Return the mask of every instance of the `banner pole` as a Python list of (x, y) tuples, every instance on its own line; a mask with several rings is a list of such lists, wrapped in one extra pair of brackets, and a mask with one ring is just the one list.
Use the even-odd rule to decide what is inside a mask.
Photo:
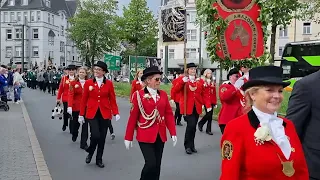
[[(184, 0), (185, 11), (184, 28), (184, 70), (185, 76), (188, 75), (186, 71), (187, 67), (186, 56), (186, 52), (187, 36), (187, 0)], [(187, 106), (187, 83), (185, 83), (184, 88), (184, 116), (186, 116)]]

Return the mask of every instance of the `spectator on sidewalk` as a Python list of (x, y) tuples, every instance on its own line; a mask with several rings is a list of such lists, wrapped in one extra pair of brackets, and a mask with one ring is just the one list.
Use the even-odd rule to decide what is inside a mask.
[(11, 67), (8, 67), (7, 70), (7, 74), (8, 90), (7, 95), (8, 101), (12, 101), (12, 99), (13, 95), (12, 97), (13, 89), (13, 73)]
[(21, 100), (21, 90), (22, 86), (24, 83), (24, 81), (21, 74), (20, 73), (20, 68), (16, 68), (14, 71), (13, 80), (14, 96), (14, 102), (18, 105)]
[(7, 96), (6, 94), (8, 90), (7, 81), (6, 76), (5, 78), (4, 74), (6, 70), (6, 69), (4, 65), (1, 65), (0, 70), (0, 93), (1, 101), (7, 102)]

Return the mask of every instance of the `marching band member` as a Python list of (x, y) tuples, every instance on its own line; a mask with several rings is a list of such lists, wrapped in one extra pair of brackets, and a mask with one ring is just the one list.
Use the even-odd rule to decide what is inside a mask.
[(131, 103), (133, 93), (142, 89), (144, 85), (143, 86), (143, 81), (142, 83), (141, 78), (143, 74), (143, 70), (141, 70), (137, 72), (135, 77), (133, 81), (132, 80), (132, 85), (130, 95), (130, 101)]
[[(187, 154), (197, 153), (194, 142), (199, 115), (202, 113), (202, 105), (204, 105), (203, 100), (203, 86), (199, 78), (196, 78), (196, 68), (197, 66), (193, 63), (188, 63), (185, 72), (185, 76), (177, 78), (177, 82), (173, 89), (174, 93), (180, 93), (180, 110), (181, 114), (184, 114), (184, 119), (187, 123), (185, 134), (184, 144), (185, 150)], [(184, 96), (184, 89), (185, 85), (187, 90), (185, 98)], [(212, 108), (211, 107), (206, 110), (210, 112)], [(186, 112), (184, 111), (186, 107)], [(186, 103), (185, 101), (186, 98)]]
[(245, 92), (247, 113), (233, 120), (227, 124), (226, 128), (221, 140), (222, 170), (220, 180), (272, 180), (308, 180), (309, 176), (307, 166), (302, 147), (294, 126), (290, 120), (277, 116), (277, 111), (281, 106), (283, 99), (283, 88), (291, 83), (282, 81), (282, 68), (274, 66), (261, 66), (250, 70), (250, 80), (242, 86)]
[[(64, 72), (68, 74), (64, 76), (61, 79), (58, 91), (57, 98), (57, 102), (60, 103), (62, 102), (63, 104), (63, 125), (62, 130), (65, 131), (67, 126), (68, 126), (68, 121), (70, 117), (70, 116), (67, 111), (68, 106), (68, 102), (69, 86), (70, 82), (74, 80), (75, 76), (76, 66), (74, 65), (68, 65)], [(69, 130), (71, 134), (72, 132), (72, 125), (69, 121)]]
[(155, 66), (144, 69), (141, 79), (146, 84), (145, 88), (135, 92), (133, 95), (132, 106), (127, 126), (124, 143), (128, 150), (132, 144), (134, 132), (135, 128), (137, 131), (136, 138), (139, 143), (139, 145), (145, 160), (145, 164), (142, 171), (140, 180), (159, 180), (160, 176), (161, 163), (164, 145), (167, 140), (166, 129), (167, 127), (171, 135), (175, 147), (177, 140), (174, 118), (168, 97), (165, 91), (159, 90), (162, 72)]
[[(172, 82), (172, 87), (170, 92), (171, 100), (172, 101), (174, 102), (176, 106), (175, 113), (175, 119), (176, 125), (181, 126), (183, 126), (181, 122), (182, 114), (181, 116), (179, 103), (180, 101), (180, 93), (176, 93), (173, 91), (173, 87), (175, 86), (177, 82), (177, 78), (175, 78)], [(177, 77), (179, 77), (178, 75)]]
[(216, 88), (215, 79), (212, 75), (212, 71), (210, 69), (206, 69), (203, 74), (203, 82), (204, 94), (206, 95), (204, 101), (207, 102), (205, 108), (206, 110), (207, 108), (206, 107), (212, 108), (211, 111), (207, 112), (205, 116), (199, 121), (198, 125), (199, 131), (203, 132), (203, 127), (205, 123), (207, 123), (206, 132), (209, 135), (213, 135), (213, 133), (211, 131), (212, 122), (213, 114), (213, 110), (216, 106), (217, 105)]
[[(85, 67), (81, 67), (79, 68), (78, 69), (78, 74), (74, 81), (73, 80), (70, 84), (68, 99), (68, 108), (67, 110), (70, 115), (72, 115), (72, 124), (73, 129), (72, 134), (72, 141), (74, 142), (77, 140), (79, 127), (80, 127), (80, 123), (78, 121), (80, 110), (80, 106), (85, 82), (87, 79), (87, 68)], [(82, 124), (81, 137), (80, 144), (80, 148), (86, 150), (88, 147), (87, 143), (88, 135), (88, 122), (86, 121)]]
[(84, 85), (84, 88), (80, 108), (80, 115), (78, 119), (79, 123), (84, 123), (84, 115), (89, 124), (90, 128), (91, 135), (90, 140), (90, 144), (87, 150), (88, 154), (86, 158), (86, 163), (89, 164), (97, 147), (96, 164), (99, 168), (104, 168), (104, 165), (102, 159), (107, 131), (110, 125), (113, 114), (116, 118), (116, 122), (120, 119), (114, 88), (112, 81), (106, 79), (104, 75), (108, 70), (107, 66), (103, 61), (98, 61), (94, 66), (94, 79), (87, 80)]

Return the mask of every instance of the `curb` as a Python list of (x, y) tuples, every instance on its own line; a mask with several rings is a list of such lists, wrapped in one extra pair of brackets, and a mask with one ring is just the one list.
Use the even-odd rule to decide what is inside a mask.
[(33, 127), (28, 113), (23, 101), (20, 104), (21, 106), (25, 122), (27, 129), (28, 134), (32, 149), (34, 158), (36, 163), (37, 169), (39, 176), (40, 180), (52, 180), (50, 173), (44, 158), (40, 145), (37, 138)]

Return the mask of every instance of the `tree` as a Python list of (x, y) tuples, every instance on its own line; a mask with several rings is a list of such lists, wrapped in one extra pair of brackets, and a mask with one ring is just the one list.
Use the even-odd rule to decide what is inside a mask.
[(123, 17), (120, 18), (118, 23), (121, 28), (121, 39), (129, 44), (133, 48), (127, 48), (126, 52), (123, 53), (123, 55), (127, 56), (134, 52), (134, 55), (145, 56), (156, 56), (157, 54), (157, 22), (152, 13), (147, 6), (146, 0), (131, 0), (128, 7), (123, 7)]
[(70, 39), (74, 41), (77, 47), (80, 51), (81, 55), (89, 66), (94, 64), (95, 58), (101, 58), (105, 52), (111, 52), (115, 50), (118, 46), (119, 39), (117, 35), (117, 30), (116, 23), (117, 17), (116, 13), (117, 7), (117, 1), (111, 0), (100, 1), (92, 0), (86, 0), (79, 5), (75, 16), (70, 19), (71, 26), (68, 30)]

